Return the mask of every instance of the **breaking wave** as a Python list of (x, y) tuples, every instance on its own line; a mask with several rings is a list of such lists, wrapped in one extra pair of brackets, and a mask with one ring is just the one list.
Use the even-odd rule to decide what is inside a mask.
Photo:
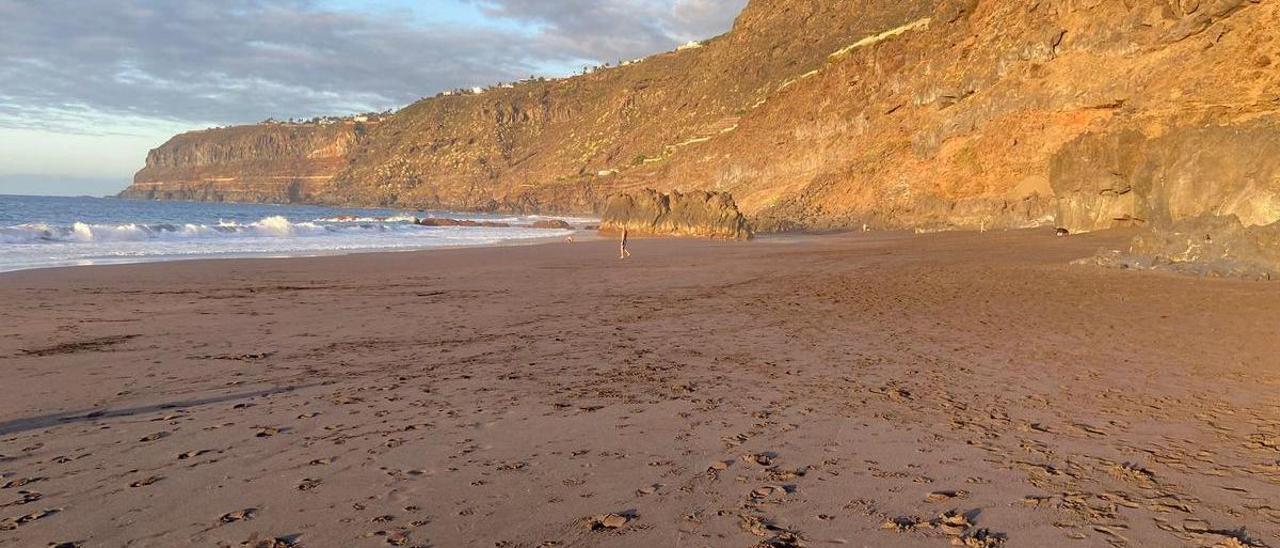
[(411, 211), (340, 209), (310, 206), (168, 202), (140, 202), (107, 199), (0, 196), (0, 272), (54, 266), (162, 261), (195, 258), (309, 256), (374, 251), (396, 251), (465, 246), (485, 246), (521, 241), (559, 239), (569, 232), (529, 227), (538, 217), (513, 217), (499, 220), (493, 215), (430, 211), (418, 215), (505, 222), (512, 226), (419, 226)]
[(319, 218), (314, 220), (314, 222), (321, 223), (413, 223), (417, 221), (417, 217), (409, 215), (398, 215), (394, 216), (379, 217), (357, 216), (342, 216)]
[(336, 222), (332, 223), (314, 222), (293, 222), (282, 216), (271, 216), (252, 223), (242, 224), (231, 221), (224, 221), (213, 225), (160, 223), (156, 224), (93, 224), (77, 222), (67, 226), (53, 226), (41, 223), (0, 228), (0, 243), (17, 244), (25, 243), (116, 242), (251, 237), (283, 238), (341, 234), (345, 232), (384, 232), (410, 229), (410, 225), (368, 221)]

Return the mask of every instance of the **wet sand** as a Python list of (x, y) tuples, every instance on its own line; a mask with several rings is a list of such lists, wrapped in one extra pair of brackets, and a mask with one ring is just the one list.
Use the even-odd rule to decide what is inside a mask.
[(81, 546), (241, 546), (279, 537), (278, 546), (754, 546), (985, 546), (1280, 546), (1280, 285), (1109, 270), (1066, 264), (1123, 238), (1116, 233), (1056, 239), (1050, 231), (980, 234), (871, 234), (768, 239), (752, 243), (633, 241), (634, 259), (618, 262), (612, 242), (274, 260), (229, 260), (30, 271), (0, 275), (0, 547), (26, 547), (78, 541)]

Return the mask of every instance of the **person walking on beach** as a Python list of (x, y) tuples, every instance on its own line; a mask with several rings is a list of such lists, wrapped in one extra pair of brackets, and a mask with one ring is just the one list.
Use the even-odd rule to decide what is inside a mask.
[(627, 247), (628, 243), (628, 238), (629, 234), (627, 229), (625, 227), (622, 232), (620, 243), (620, 259), (628, 259), (631, 255)]

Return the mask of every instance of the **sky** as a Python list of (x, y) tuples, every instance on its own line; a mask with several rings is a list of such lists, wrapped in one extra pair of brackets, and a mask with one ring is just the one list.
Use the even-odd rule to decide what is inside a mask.
[(590, 65), (642, 57), (726, 32), (747, 0), (0, 0), (0, 141), (0, 194), (98, 195), (119, 192), (143, 164), (147, 152), (175, 134), (194, 129), (256, 122), (270, 117), (287, 119), (395, 109), (443, 90), (493, 84), (533, 76), (565, 76)]

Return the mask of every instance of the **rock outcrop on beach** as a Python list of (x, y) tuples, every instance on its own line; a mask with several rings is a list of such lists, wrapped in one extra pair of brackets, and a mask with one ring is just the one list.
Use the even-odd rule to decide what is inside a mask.
[(521, 83), (480, 93), (429, 98), (401, 110), (360, 138), (352, 137), (318, 168), (290, 148), (247, 167), (237, 154), (182, 155), (178, 150), (215, 149), (225, 134), (274, 135), (278, 128), (252, 127), (183, 136), (155, 152), (128, 196), (209, 199), (265, 199), (340, 204), (539, 213), (601, 213), (610, 195), (649, 188), (662, 192), (702, 190), (729, 193), (752, 223), (764, 228), (877, 226), (959, 229), (1063, 225), (1074, 233), (1123, 225), (1149, 226), (1203, 214), (1233, 214), (1251, 226), (1280, 221), (1280, 185), (1276, 173), (1280, 38), (1280, 3), (1249, 0), (1012, 1), (998, 0), (752, 0), (729, 33), (689, 48), (567, 79)]
[(1159, 270), (1213, 277), (1228, 277), (1261, 280), (1280, 280), (1280, 222), (1264, 226), (1246, 226), (1237, 216), (1207, 216), (1182, 219), (1163, 226), (1144, 231), (1134, 238), (1127, 250), (1106, 251), (1079, 263), (1142, 270)]
[(571, 224), (563, 220), (557, 219), (551, 219), (547, 220), (540, 220), (536, 221), (530, 225), (532, 228), (543, 229), (568, 230), (573, 230), (574, 228)]
[(687, 193), (673, 192), (667, 195), (647, 188), (641, 191), (622, 193), (609, 198), (603, 211), (600, 231), (606, 233), (618, 233), (624, 230), (639, 235), (673, 236), (744, 240), (753, 238), (753, 232), (731, 197), (727, 194), (697, 191)]
[(512, 226), (508, 223), (489, 221), (463, 220), (443, 218), (424, 218), (415, 220), (415, 224), (420, 226), (437, 227), (474, 227), (497, 228), (507, 228)]

